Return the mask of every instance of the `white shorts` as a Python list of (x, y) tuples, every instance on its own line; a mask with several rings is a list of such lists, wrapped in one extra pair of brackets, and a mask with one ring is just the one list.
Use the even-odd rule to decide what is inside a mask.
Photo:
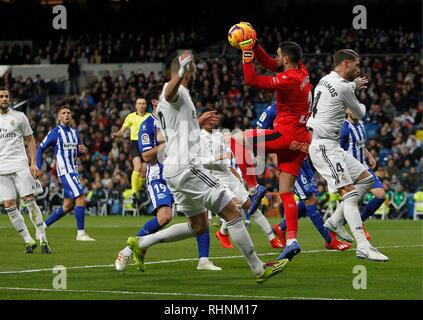
[(34, 193), (36, 186), (35, 180), (31, 174), (29, 167), (14, 173), (4, 175), (0, 175), (0, 202), (7, 200), (15, 200), (18, 193), (21, 198), (30, 195)]
[(223, 209), (235, 196), (231, 191), (227, 188), (215, 177), (202, 167), (191, 166), (191, 167), (182, 169), (176, 176), (169, 177), (165, 177), (169, 188), (173, 194), (177, 210), (183, 213), (188, 217), (195, 216), (202, 213), (207, 209), (215, 213), (220, 213)]
[(329, 193), (333, 193), (338, 191), (338, 189), (351, 184), (360, 176), (360, 174), (367, 170), (364, 165), (343, 149), (341, 147), (335, 140), (321, 139), (319, 140), (313, 140), (309, 147), (309, 155), (313, 165), (319, 173), (327, 182)]
[(230, 171), (226, 172), (211, 171), (211, 174), (218, 178), (227, 188), (232, 191), (242, 206), (242, 204), (243, 204), (248, 200), (249, 194), (248, 192), (240, 180), (231, 172)]

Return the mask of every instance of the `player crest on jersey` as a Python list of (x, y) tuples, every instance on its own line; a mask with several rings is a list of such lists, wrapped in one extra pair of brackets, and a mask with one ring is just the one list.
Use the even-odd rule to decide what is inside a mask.
[(16, 121), (12, 120), (10, 121), (10, 125), (15, 126), (15, 122)]
[(148, 134), (144, 133), (144, 135), (143, 133), (141, 137), (142, 141), (142, 144), (150, 144), (150, 138)]

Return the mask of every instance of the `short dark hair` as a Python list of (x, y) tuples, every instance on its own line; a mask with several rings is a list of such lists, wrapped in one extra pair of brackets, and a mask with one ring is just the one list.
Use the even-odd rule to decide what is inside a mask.
[(156, 100), (158, 100), (161, 93), (163, 89), (163, 86), (161, 85), (154, 85), (149, 88), (148, 89), (145, 94), (145, 98), (147, 102), (147, 104), (150, 104), (153, 99)]
[(9, 89), (8, 88), (4, 86), (0, 86), (0, 91), (9, 91)]
[(299, 63), (302, 58), (303, 54), (302, 48), (301, 47), (298, 43), (289, 41), (284, 41), (279, 44), (279, 47), (284, 55), (288, 56), (288, 57), (292, 63)]
[(342, 49), (340, 50), (339, 50), (333, 55), (334, 65), (337, 66), (343, 62), (344, 60), (348, 60), (351, 61), (359, 58), (359, 55), (354, 50), (348, 49)]
[(57, 107), (57, 113), (58, 113), (63, 109), (69, 109), (71, 112), (71, 108), (67, 105), (65, 104), (63, 105), (59, 105), (61, 106)]

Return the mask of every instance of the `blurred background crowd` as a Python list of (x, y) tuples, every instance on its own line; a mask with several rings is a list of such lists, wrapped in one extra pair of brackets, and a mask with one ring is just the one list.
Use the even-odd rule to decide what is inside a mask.
[[(68, 64), (69, 80), (57, 81), (37, 77), (25, 79), (8, 74), (1, 81), (10, 88), (11, 98), (16, 102), (29, 99), (27, 114), (37, 142), (41, 141), (48, 131), (57, 125), (55, 112), (56, 106), (66, 103), (73, 109), (74, 127), (78, 128), (82, 140), (90, 152), (82, 157), (79, 164), (81, 179), (87, 190), (89, 203), (98, 210), (98, 202), (106, 200), (110, 212), (120, 213), (126, 190), (130, 189), (130, 176), (132, 169), (129, 154), (129, 137), (113, 140), (110, 134), (120, 128), (126, 115), (134, 110), (135, 99), (143, 96), (149, 87), (156, 84), (165, 84), (168, 74), (160, 72), (158, 76), (135, 71), (127, 78), (123, 73), (111, 74), (82, 80), (80, 66), (84, 63), (94, 64), (113, 62), (163, 62), (168, 64), (176, 49), (189, 48), (194, 51), (198, 70), (197, 78), (192, 91), (193, 100), (199, 113), (207, 107), (215, 107), (221, 115), (220, 127), (232, 130), (254, 128), (257, 120), (263, 110), (275, 100), (271, 92), (258, 91), (244, 85), (240, 54), (223, 40), (210, 45), (206, 40), (205, 29), (187, 31), (173, 30), (166, 34), (151, 36), (129, 33), (85, 35), (34, 42), (32, 49), (24, 45), (0, 45), (0, 64)], [(367, 106), (368, 111), (364, 120), (368, 136), (367, 146), (377, 161), (376, 173), (382, 181), (388, 196), (387, 205), (391, 217), (404, 218), (409, 216), (413, 209), (413, 197), (421, 192), (422, 144), (423, 138), (422, 115), (422, 34), (398, 29), (370, 29), (365, 32), (334, 28), (300, 29), (258, 27), (257, 32), (261, 43), (270, 55), (274, 55), (279, 41), (288, 40), (299, 42), (304, 49), (304, 61), (308, 68), (313, 86), (332, 69), (332, 55), (334, 48), (348, 47), (361, 53), (361, 71), (369, 80), (369, 89), (359, 92), (359, 100)], [(45, 196), (46, 207), (61, 204), (61, 189), (57, 179), (52, 154), (45, 153), (42, 169), (47, 173), (43, 178), (43, 184), (47, 186)], [(268, 157), (266, 171), (260, 176), (260, 180), (271, 191), (278, 191), (278, 173), (275, 161)], [(329, 196), (322, 180), (318, 178), (320, 206), (324, 209), (336, 201), (336, 197)], [(267, 72), (257, 66), (258, 73)]]

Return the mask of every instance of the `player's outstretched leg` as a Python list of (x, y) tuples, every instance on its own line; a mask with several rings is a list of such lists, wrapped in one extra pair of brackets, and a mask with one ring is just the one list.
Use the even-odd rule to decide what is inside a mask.
[[(165, 226), (171, 221), (172, 217), (172, 212), (171, 205), (163, 205), (157, 209), (156, 215), (145, 223), (140, 229), (136, 235), (136, 237), (143, 237), (154, 233), (158, 231)], [(130, 247), (128, 245), (120, 251), (115, 261), (115, 267), (117, 271), (124, 271), (126, 268), (130, 260), (133, 253)]]
[[(137, 267), (140, 271), (145, 271), (144, 260), (144, 256), (147, 249), (152, 246), (159, 243), (172, 242), (182, 240), (196, 236), (196, 233), (190, 223), (181, 223), (179, 224), (175, 224), (167, 228), (146, 236), (137, 238), (138, 237), (130, 237), (127, 244), (132, 251), (134, 260)], [(203, 232), (204, 230), (198, 230)]]
[(224, 208), (220, 214), (223, 217), (227, 223), (228, 230), (232, 240), (237, 246), (243, 254), (255, 277), (257, 283), (263, 283), (273, 276), (283, 271), (289, 261), (285, 259), (270, 266), (265, 266), (256, 254), (254, 246), (246, 228), (237, 205), (233, 199)]

